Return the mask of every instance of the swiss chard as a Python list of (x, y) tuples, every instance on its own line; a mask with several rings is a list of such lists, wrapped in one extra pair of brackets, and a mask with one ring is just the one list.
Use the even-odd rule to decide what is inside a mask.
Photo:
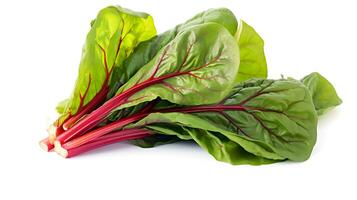
[(94, 21), (91, 24), (91, 29), (88, 34), (83, 49), (83, 53), (79, 67), (79, 71), (76, 83), (72, 94), (69, 99), (61, 102), (57, 108), (61, 115), (56, 121), (53, 128), (50, 129), (52, 137), (52, 141), (57, 134), (63, 129), (68, 129), (82, 117), (96, 108), (106, 99), (109, 89), (109, 82), (111, 78), (112, 71), (114, 67), (120, 68), (125, 58), (129, 56), (137, 45), (141, 42), (149, 39), (156, 35), (156, 31), (153, 22), (152, 17), (148, 14), (136, 12), (116, 6), (111, 6), (101, 10)]
[(129, 58), (124, 61), (123, 67), (119, 68), (115, 68), (113, 73), (115, 78), (111, 79), (112, 96), (116, 93), (117, 89), (128, 81), (141, 67), (149, 62), (157, 53), (161, 49), (171, 41), (179, 34), (183, 31), (197, 25), (208, 23), (216, 23), (221, 25), (228, 30), (231, 35), (235, 37), (237, 43), (240, 51), (240, 63), (239, 72), (236, 78), (236, 82), (238, 82), (252, 78), (267, 78), (267, 66), (264, 51), (264, 42), (262, 39), (254, 29), (242, 20), (237, 20), (233, 13), (228, 8), (219, 8), (217, 9), (210, 9), (200, 13), (183, 23), (176, 26), (172, 29), (160, 34), (152, 39), (139, 44), (135, 51)]
[[(311, 97), (308, 90), (304, 85), (297, 81), (291, 80), (267, 80), (259, 79), (245, 82), (235, 87), (231, 95), (219, 104), (214, 105), (172, 109), (168, 109), (170, 113), (164, 110), (150, 115), (132, 126), (139, 126), (154, 123), (173, 123), (193, 128), (201, 129), (220, 133), (241, 146), (247, 151), (255, 155), (271, 159), (288, 159), (296, 161), (302, 161), (308, 159), (316, 140), (316, 133), (317, 117)], [(157, 128), (153, 125), (148, 125), (148, 129), (153, 129), (162, 133), (168, 133)]]
[[(217, 102), (227, 95), (234, 83), (238, 69), (239, 63), (239, 50), (234, 39), (228, 31), (223, 26), (213, 23), (198, 25), (187, 29), (177, 36), (172, 41), (162, 48), (154, 58), (144, 66), (119, 89), (116, 96), (110, 99), (97, 109), (88, 115), (63, 134), (57, 138), (58, 145), (65, 142), (76, 136), (81, 134), (97, 125), (111, 113), (115, 110), (137, 105), (140, 103), (151, 101), (158, 97), (176, 104), (187, 105), (192, 105), (209, 104)], [(216, 95), (211, 95), (213, 91)]]
[(210, 9), (206, 11), (200, 13), (183, 23), (176, 26), (172, 29), (160, 34), (156, 37), (153, 38), (138, 45), (133, 54), (130, 55), (124, 62), (122, 67), (118, 68), (114, 68), (113, 75), (114, 78), (110, 81), (111, 94), (110, 97), (114, 96), (118, 89), (128, 81), (140, 68), (148, 63), (157, 55), (160, 50), (174, 39), (180, 34), (184, 31), (198, 25), (209, 23), (216, 23), (221, 25), (228, 30), (231, 35), (234, 35), (237, 30), (237, 21), (233, 13), (229, 9), (223, 8), (217, 9)]
[(291, 78), (276, 80), (267, 79), (267, 65), (264, 52), (264, 42), (254, 29), (242, 20), (237, 20), (231, 11), (224, 8), (207, 10), (155, 37), (156, 33), (152, 19), (149, 15), (111, 6), (100, 11), (96, 19), (92, 21), (85, 45), (75, 88), (70, 98), (60, 102), (56, 108), (60, 116), (50, 131), (50, 137), (41, 141), (41, 146), (47, 150), (52, 149), (54, 140), (55, 151), (65, 157), (71, 157), (102, 146), (125, 140), (133, 140), (136, 145), (147, 147), (184, 140), (194, 141), (218, 160), (234, 164), (251, 164), (256, 165), (277, 162), (284, 160), (303, 161), (309, 158), (316, 140), (317, 116), (338, 105), (342, 102), (330, 82), (318, 73), (312, 73), (299, 81)]
[[(104, 136), (109, 137), (111, 131), (117, 130), (126, 125), (127, 130), (142, 128), (149, 130), (153, 133), (172, 135), (185, 140), (192, 139), (214, 156), (216, 159), (234, 164), (262, 164), (287, 159), (298, 161), (306, 160), (309, 156), (316, 141), (316, 135), (317, 117), (312, 100), (308, 90), (301, 82), (293, 80), (271, 80), (257, 79), (244, 82), (236, 87), (224, 100), (217, 104), (196, 106), (165, 108), (155, 109), (145, 113), (140, 113), (121, 120), (88, 133), (63, 145), (61, 151), (73, 156), (73, 152), (81, 153), (79, 149), (86, 150), (81, 147)], [(173, 141), (171, 137), (160, 137), (166, 142)], [(127, 125), (137, 120), (135, 124)]]
[[(128, 81), (141, 67), (149, 62), (156, 55), (159, 50), (170, 42), (179, 34), (183, 31), (197, 25), (208, 23), (216, 23), (221, 25), (227, 29), (235, 38), (240, 51), (240, 57), (239, 72), (236, 78), (236, 82), (238, 82), (252, 78), (267, 78), (267, 68), (264, 51), (264, 42), (255, 30), (245, 22), (239, 19), (238, 22), (234, 14), (229, 9), (223, 8), (219, 8), (217, 9), (210, 9), (200, 13), (183, 23), (176, 26), (172, 29), (160, 34), (156, 37), (141, 43), (129, 57), (123, 62), (123, 67), (114, 69), (111, 81), (111, 87), (110, 97), (114, 96), (118, 89)], [(109, 120), (114, 121), (122, 117), (141, 109), (143, 105), (122, 109), (112, 114)]]
[[(340, 105), (342, 102), (332, 84), (324, 77), (317, 72), (313, 72), (300, 80), (308, 89), (310, 91), (315, 109), (318, 115), (321, 115), (328, 111), (336, 106)], [(167, 144), (170, 143), (180, 141), (180, 139), (173, 135), (165, 135), (164, 137), (159, 134), (155, 134), (157, 135), (153, 135), (143, 138), (130, 141), (136, 145), (142, 147), (153, 147), (157, 145)], [(289, 78), (290, 81), (295, 79)]]

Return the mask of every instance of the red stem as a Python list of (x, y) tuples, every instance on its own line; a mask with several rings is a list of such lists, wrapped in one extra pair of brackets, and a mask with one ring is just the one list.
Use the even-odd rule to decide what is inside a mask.
[(141, 111), (134, 115), (126, 118), (121, 119), (117, 121), (94, 130), (83, 135), (79, 137), (75, 138), (71, 140), (66, 143), (65, 144), (72, 147), (77, 147), (88, 142), (89, 142), (106, 134), (121, 128), (126, 125), (139, 120), (147, 116), (153, 108), (157, 103), (159, 101), (155, 100), (145, 106)]
[(50, 142), (48, 137), (44, 139), (39, 142), (40, 147), (45, 151), (47, 152), (51, 151), (54, 147), (54, 145), (50, 143)]
[[(103, 53), (103, 57), (105, 70), (106, 77), (102, 85), (101, 89), (90, 102), (83, 106), (84, 102), (84, 100), (88, 92), (91, 82), (91, 76), (89, 76), (89, 80), (87, 88), (84, 95), (80, 97), (81, 102), (80, 103), (79, 108), (76, 114), (72, 116), (70, 114), (69, 116), (60, 127), (61, 127), (65, 130), (69, 129), (72, 126), (86, 114), (89, 113), (98, 107), (106, 98), (107, 94), (109, 90), (108, 83), (118, 55), (123, 39), (122, 37), (123, 29), (122, 27), (121, 35), (119, 39), (119, 40), (114, 60), (110, 70), (109, 69), (107, 63), (107, 56), (106, 52), (104, 48), (98, 44), (99, 47)], [(123, 28), (124, 26), (124, 21), (123, 23)], [(60, 134), (56, 134), (56, 136), (58, 135)]]
[(179, 108), (160, 109), (160, 110), (149, 111), (145, 113), (141, 112), (132, 116), (125, 118), (121, 119), (117, 121), (102, 127), (94, 130), (72, 140), (64, 144), (68, 147), (75, 148), (94, 140), (100, 137), (113, 131), (121, 128), (126, 125), (139, 120), (154, 112), (159, 112), (163, 113), (172, 112), (191, 113), (198, 112), (221, 112), (225, 110), (245, 110), (244, 107), (237, 105), (210, 105), (208, 106), (198, 106)]
[(102, 88), (91, 101), (80, 109), (79, 110), (76, 114), (71, 117), (64, 123), (63, 124), (63, 128), (66, 130), (70, 128), (72, 126), (82, 117), (93, 110), (104, 101), (107, 95), (108, 91), (108, 87), (106, 81)]
[(47, 130), (49, 134), (48, 138), (50, 143), (50, 144), (54, 144), (53, 143), (58, 135), (62, 134), (64, 131), (63, 126), (58, 126), (60, 127), (53, 125), (51, 125)]
[(87, 131), (94, 127), (98, 124), (113, 110), (121, 105), (126, 103), (128, 98), (130, 98), (132, 95), (141, 90), (152, 85), (159, 83), (166, 79), (185, 74), (187, 74), (190, 72), (178, 72), (155, 78), (151, 78), (130, 88), (122, 93), (105, 102), (102, 106), (95, 110), (82, 120), (80, 121), (71, 128), (59, 136), (57, 139), (61, 144), (68, 141), (79, 134)]
[(143, 138), (151, 135), (149, 130), (141, 129), (127, 129), (129, 130), (124, 130), (112, 133), (108, 135), (103, 136), (89, 143), (87, 143), (79, 147), (73, 148), (68, 147), (64, 144), (58, 151), (63, 157), (68, 158), (75, 156), (82, 153), (102, 147), (108, 145), (122, 141)]
[(146, 114), (148, 113), (143, 113), (119, 120), (108, 125), (99, 128), (94, 130), (74, 139), (69, 141), (64, 144), (65, 146), (73, 148), (78, 147), (84, 144), (94, 140), (104, 135), (121, 128), (126, 125), (139, 120), (148, 115)]
[(133, 86), (127, 90), (105, 102), (102, 106), (95, 110), (86, 117), (81, 120), (70, 129), (58, 137), (57, 140), (60, 144), (62, 144), (79, 135), (93, 128), (97, 125), (113, 110), (121, 105), (127, 103), (129, 98), (134, 94), (145, 88), (155, 84), (161, 83), (165, 80), (174, 77), (182, 75), (187, 75), (196, 77), (192, 72), (203, 68), (208, 66), (212, 63), (217, 61), (220, 57), (220, 54), (212, 60), (198, 67), (191, 70), (185, 71), (177, 71), (173, 73), (165, 75), (159, 77), (155, 77), (156, 71), (157, 73), (159, 66), (160, 68), (161, 61), (166, 53), (166, 50), (165, 50), (159, 62), (159, 64), (155, 67), (154, 72), (149, 79), (146, 80)]
[(218, 104), (216, 105), (198, 106), (186, 107), (180, 108), (176, 108), (162, 109), (152, 111), (154, 112), (162, 112), (160, 113), (175, 112), (189, 113), (200, 112), (219, 112), (227, 110), (241, 110), (241, 111), (245, 110), (245, 107), (238, 105), (224, 105)]

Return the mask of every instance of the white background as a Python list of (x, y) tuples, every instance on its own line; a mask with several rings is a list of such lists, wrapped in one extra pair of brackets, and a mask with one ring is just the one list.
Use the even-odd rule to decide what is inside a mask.
[[(0, 199), (175, 199), (327, 199), (356, 199), (356, 168), (357, 139), (356, 122), (356, 78), (357, 43), (356, 8), (351, 1), (336, 0), (332, 1), (256, 1), (252, 0), (240, 1), (209, 0), (141, 1), (39, 1), (1, 1), (0, 6), (0, 157)], [(197, 146), (185, 144), (173, 144), (150, 149), (143, 149), (123, 143), (114, 145), (71, 159), (63, 159), (55, 154), (42, 152), (37, 143), (46, 135), (46, 128), (54, 118), (54, 108), (57, 102), (68, 96), (75, 80), (82, 47), (90, 22), (100, 9), (111, 4), (119, 4), (134, 10), (148, 12), (153, 16), (159, 33), (168, 29), (205, 9), (224, 6), (230, 8), (237, 15), (253, 26), (264, 39), (270, 78), (279, 78), (280, 74), (300, 78), (313, 71), (318, 71), (329, 79), (335, 86), (344, 102), (340, 107), (320, 118), (318, 130), (318, 140), (312, 155), (308, 161), (300, 163), (287, 162), (262, 166), (234, 166), (216, 161), (212, 157)]]

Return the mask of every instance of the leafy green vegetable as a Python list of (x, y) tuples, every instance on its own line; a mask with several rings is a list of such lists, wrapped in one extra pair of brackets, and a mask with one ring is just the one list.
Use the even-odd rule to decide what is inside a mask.
[[(236, 82), (252, 78), (267, 78), (267, 67), (264, 52), (264, 43), (263, 41), (253, 28), (241, 20), (238, 23), (236, 18), (230, 10), (225, 8), (219, 8), (217, 9), (210, 9), (196, 15), (192, 18), (170, 30), (165, 32), (150, 40), (141, 43), (129, 57), (124, 62), (122, 67), (118, 68), (114, 68), (113, 77), (110, 84), (112, 89), (109, 96), (114, 96), (118, 89), (120, 87), (128, 81), (141, 67), (149, 62), (157, 53), (161, 49), (171, 41), (179, 34), (193, 26), (208, 23), (218, 23), (224, 27), (233, 35), (234, 35), (239, 47), (241, 53), (240, 56), (239, 72), (236, 78)], [(121, 110), (112, 114), (109, 120), (114, 121), (135, 111), (140, 109), (142, 105), (139, 108), (133, 107)]]
[[(169, 124), (178, 124), (182, 126), (216, 132), (221, 134), (232, 141), (236, 143), (250, 153), (260, 157), (277, 160), (289, 159), (295, 161), (301, 161), (305, 160), (309, 157), (316, 140), (316, 136), (317, 116), (308, 90), (303, 84), (298, 81), (290, 80), (267, 80), (259, 79), (244, 82), (236, 87), (230, 96), (221, 104), (213, 105), (208, 110), (208, 106), (204, 107), (197, 106), (200, 110), (196, 113), (194, 107), (189, 107), (184, 110), (177, 109), (176, 112), (165, 113), (162, 111), (152, 114), (127, 128), (146, 125), (146, 127), (162, 134), (173, 134), (179, 136), (180, 132), (171, 132), (159, 127), (154, 124), (158, 123)], [(185, 132), (183, 134), (189, 134)]]
[(140, 68), (148, 63), (157, 55), (160, 50), (173, 40), (176, 36), (189, 29), (197, 25), (200, 25), (208, 23), (216, 23), (221, 25), (224, 27), (233, 35), (235, 34), (237, 27), (237, 21), (233, 13), (229, 9), (223, 8), (217, 9), (210, 9), (206, 11), (200, 13), (196, 15), (182, 24), (178, 25), (172, 29), (160, 34), (160, 35), (138, 45), (133, 54), (130, 55), (124, 62), (122, 67), (115, 67), (113, 73), (113, 78), (110, 83), (112, 89), (111, 90), (109, 97), (114, 96), (118, 89), (128, 81)]
[(267, 80), (267, 66), (264, 50), (264, 41), (254, 29), (242, 20), (238, 20), (230, 10), (224, 8), (207, 10), (157, 36), (151, 16), (119, 7), (110, 6), (100, 11), (96, 19), (91, 22), (91, 29), (88, 33), (74, 90), (70, 98), (59, 103), (56, 109), (60, 116), (54, 125), (49, 128), (50, 137), (41, 140), (41, 147), (48, 151), (55, 147), (55, 151), (65, 157), (71, 157), (90, 150), (125, 140), (133, 140), (134, 144), (146, 147), (186, 140), (195, 142), (217, 160), (235, 164), (248, 164), (257, 165), (278, 162), (285, 160), (303, 161), (309, 158), (316, 141), (317, 116), (342, 103), (331, 83), (318, 73), (312, 73), (299, 81), (291, 78), (276, 80)]
[(245, 150), (238, 144), (232, 141), (223, 135), (219, 133), (215, 132), (211, 132), (206, 130), (189, 128), (185, 128), (186, 132), (190, 132), (189, 133), (193, 140), (197, 142), (200, 146), (212, 155), (216, 160), (225, 162), (237, 165), (238, 164), (249, 164), (254, 165), (269, 164), (277, 161), (267, 159), (263, 157), (257, 156), (249, 153)]
[(253, 78), (267, 78), (267, 65), (264, 50), (264, 41), (253, 28), (246, 23), (240, 19), (238, 26), (235, 36), (236, 40), (238, 41), (238, 45), (240, 50), (240, 65), (239, 72), (236, 79), (236, 83)]
[[(154, 58), (144, 66), (139, 69), (137, 73), (133, 76), (118, 90), (117, 94), (121, 94), (148, 81), (153, 83), (132, 95), (120, 106), (117, 109), (138, 105), (140, 103), (154, 100), (159, 97), (172, 103), (184, 105), (194, 105), (215, 103), (228, 94), (233, 85), (238, 70), (239, 62), (239, 50), (233, 38), (227, 30), (222, 26), (215, 23), (205, 23), (207, 24), (198, 25), (184, 31), (158, 52)], [(213, 91), (216, 95), (211, 95)]]
[[(301, 81), (305, 86), (307, 86), (312, 96), (314, 105), (318, 115), (321, 115), (327, 111), (338, 105), (342, 103), (342, 100), (338, 96), (332, 84), (325, 78), (317, 72), (314, 72), (304, 77)], [(143, 147), (153, 147), (158, 145), (167, 144), (179, 141), (181, 140), (175, 136), (169, 135), (165, 135), (167, 136), (163, 138), (161, 134), (156, 134), (147, 138), (132, 140), (131, 143), (138, 146)], [(289, 78), (293, 81), (295, 79)]]
[(318, 73), (314, 72), (306, 76), (301, 80), (303, 84), (307, 86), (312, 96), (316, 111), (317, 111), (318, 115), (322, 115), (323, 114), (334, 107), (340, 105), (342, 102), (332, 84), (324, 77)]
[[(279, 161), (279, 160), (266, 159), (266, 158), (252, 154), (243, 149), (238, 143), (234, 142), (219, 132), (215, 132), (202, 129), (194, 128), (189, 127), (178, 124), (170, 124), (165, 123), (161, 124), (157, 124), (148, 126), (152, 130), (159, 134), (152, 135), (151, 137), (132, 141), (132, 143), (142, 147), (151, 147), (162, 144), (166, 144), (184, 140), (191, 140), (195, 141), (198, 145), (211, 154), (216, 160), (225, 162), (237, 165), (240, 164), (246, 164), (257, 165), (273, 163)], [(162, 136), (167, 136), (163, 138)]]
[(239, 24), (233, 13), (229, 9), (223, 8), (219, 8), (217, 9), (210, 9), (196, 15), (182, 24), (177, 25), (176, 27), (163, 33), (152, 39), (142, 43), (137, 47), (132, 55), (126, 60), (121, 68), (115, 68), (113, 73), (116, 78), (111, 81), (112, 89), (111, 94), (112, 97), (120, 86), (121, 86), (138, 71), (140, 67), (148, 63), (157, 53), (161, 49), (183, 31), (197, 25), (208, 23), (217, 23), (225, 27), (231, 34), (235, 36), (237, 42), (241, 53), (240, 58), (241, 61), (238, 76), (237, 74), (236, 82), (238, 82), (252, 78), (267, 78), (267, 66), (264, 51), (264, 42), (258, 34), (253, 28), (243, 21), (239, 19)]
[[(214, 23), (205, 23), (207, 24), (198, 25), (186, 30), (159, 51), (157, 55), (149, 62), (144, 66), (118, 90), (117, 95), (110, 99), (103, 105), (86, 116), (65, 133), (60, 135), (57, 139), (58, 143), (63, 143), (77, 136), (82, 134), (98, 125), (110, 115), (113, 111), (151, 101), (158, 97), (176, 104), (189, 105), (210, 104), (219, 101), (229, 93), (238, 71), (239, 61), (239, 50), (232, 35), (221, 25)], [(102, 132), (94, 137), (98, 137), (106, 133)], [(211, 95), (213, 91), (216, 95)]]
[(91, 29), (87, 36), (86, 42), (83, 48), (83, 53), (80, 64), (78, 76), (73, 93), (69, 99), (60, 103), (58, 107), (62, 114), (57, 121), (57, 126), (61, 124), (72, 117), (71, 123), (73, 123), (85, 114), (91, 111), (105, 100), (109, 89), (108, 85), (111, 77), (113, 66), (120, 67), (125, 59), (130, 55), (135, 47), (141, 42), (149, 39), (156, 35), (156, 31), (153, 22), (152, 17), (148, 14), (136, 12), (116, 6), (111, 6), (101, 10), (94, 21), (91, 24)]

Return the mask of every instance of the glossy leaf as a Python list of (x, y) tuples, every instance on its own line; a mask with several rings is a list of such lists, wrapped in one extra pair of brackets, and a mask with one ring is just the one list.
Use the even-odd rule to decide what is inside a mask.
[[(236, 78), (236, 83), (250, 78), (257, 78), (259, 77), (266, 78), (267, 74), (267, 67), (264, 52), (264, 43), (263, 41), (253, 28), (240, 19), (238, 23), (233, 13), (229, 9), (223, 8), (217, 9), (210, 9), (196, 15), (192, 18), (170, 30), (165, 32), (150, 40), (142, 43), (137, 47), (132, 55), (124, 61), (123, 67), (114, 69), (113, 76), (111, 83), (112, 92), (111, 90), (109, 97), (113, 97), (118, 88), (127, 82), (141, 67), (149, 62), (157, 53), (161, 49), (171, 41), (184, 30), (194, 26), (206, 23), (217, 23), (223, 26), (233, 35), (235, 35), (236, 40), (239, 44), (239, 48), (242, 53), (240, 56), (241, 64), (240, 62), (239, 73)], [(131, 109), (138, 110), (134, 107), (121, 110), (112, 114), (110, 118), (112, 121), (127, 115), (124, 113), (132, 113)]]
[[(238, 143), (234, 142), (222, 134), (215, 132), (202, 129), (187, 127), (182, 125), (172, 124), (157, 124), (146, 126), (151, 130), (159, 134), (154, 135), (150, 137), (150, 140), (143, 139), (137, 140), (133, 143), (140, 146), (147, 145), (143, 147), (151, 147), (155, 145), (166, 144), (174, 142), (181, 140), (192, 140), (196, 142), (199, 146), (211, 154), (216, 160), (225, 162), (230, 163), (235, 165), (242, 164), (246, 164), (257, 165), (274, 163), (280, 160), (275, 160), (267, 159), (263, 157), (252, 154), (243, 149)], [(163, 135), (168, 136), (163, 140), (159, 137)], [(157, 138), (153, 139), (155, 135)], [(176, 138), (179, 137), (180, 139)]]
[[(125, 59), (130, 55), (135, 47), (141, 42), (149, 39), (156, 35), (156, 31), (153, 22), (152, 17), (148, 14), (136, 12), (116, 6), (111, 6), (101, 10), (94, 21), (91, 24), (91, 29), (88, 34), (85, 43), (81, 60), (79, 67), (79, 71), (76, 83), (72, 94), (65, 105), (61, 104), (58, 108), (64, 108), (62, 115), (58, 120), (58, 125), (62, 124), (65, 120), (75, 115), (81, 110), (86, 109), (89, 103), (93, 101), (91, 107), (96, 107), (106, 98), (109, 88), (108, 86), (112, 70), (114, 65), (120, 67)], [(89, 113), (92, 110), (88, 109)]]
[(238, 44), (240, 51), (240, 66), (236, 81), (237, 83), (243, 81), (253, 78), (267, 78), (267, 65), (264, 50), (264, 41), (252, 27), (243, 21), (239, 19), (238, 27), (236, 32), (235, 37), (238, 42)]
[(243, 148), (248, 152), (261, 157), (278, 160), (288, 159), (296, 161), (302, 161), (307, 159), (310, 155), (316, 140), (317, 115), (310, 95), (308, 90), (303, 84), (298, 81), (290, 80), (263, 80), (259, 79), (244, 82), (236, 87), (232, 93), (225, 101), (218, 105), (211, 105), (215, 110), (210, 109), (203, 112), (201, 105), (199, 112), (194, 112), (194, 107), (189, 107), (179, 112), (159, 113), (154, 113), (135, 124), (127, 127), (140, 126), (146, 125), (149, 128), (153, 128), (157, 123), (170, 124), (174, 123), (182, 126), (206, 130), (220, 133)]
[(320, 115), (324, 114), (327, 111), (341, 104), (342, 100), (338, 96), (336, 91), (332, 84), (324, 77), (318, 73), (314, 72), (306, 76), (301, 80), (303, 84), (307, 86), (312, 96), (316, 111)]
[[(56, 139), (58, 143), (64, 143), (75, 137), (83, 134), (98, 125), (113, 114), (117, 110), (134, 106), (159, 98), (175, 104), (190, 105), (211, 104), (219, 101), (229, 93), (235, 79), (238, 70), (239, 62), (239, 49), (234, 39), (228, 31), (221, 25), (214, 23), (207, 23), (187, 29), (159, 51), (157, 55), (148, 63), (144, 66), (118, 90), (117, 94), (77, 123), (67, 131)], [(89, 140), (97, 138), (108, 132), (98, 132), (89, 136), (84, 140)]]
[(172, 29), (165, 32), (145, 42), (140, 43), (133, 53), (124, 62), (122, 67), (115, 67), (113, 73), (114, 78), (110, 80), (111, 90), (109, 97), (114, 96), (118, 89), (130, 79), (141, 67), (145, 65), (149, 62), (157, 55), (159, 51), (175, 38), (176, 36), (180, 34), (184, 31), (194, 26), (203, 24), (208, 23), (218, 23), (224, 27), (233, 35), (235, 34), (237, 27), (237, 21), (233, 13), (229, 9), (223, 8), (216, 9), (210, 9), (206, 11), (200, 13), (183, 23), (176, 26)]
[(149, 62), (144, 66), (118, 90), (117, 94), (123, 94), (127, 91), (134, 91), (134, 88), (140, 88), (136, 93), (129, 96), (122, 105), (116, 109), (120, 109), (137, 105), (141, 103), (151, 101), (159, 97), (172, 103), (184, 105), (191, 105), (208, 104), (218, 102), (229, 93), (234, 83), (234, 80), (238, 70), (239, 62), (239, 50), (230, 33), (222, 26), (215, 23), (208, 23), (206, 24), (198, 25), (184, 31), (159, 51), (157, 55)]
[(117, 79), (112, 79), (111, 83), (113, 90), (110, 92), (113, 96), (117, 89), (121, 86), (131, 77), (136, 73), (138, 69), (150, 61), (162, 47), (169, 43), (176, 35), (181, 33), (184, 30), (193, 26), (211, 22), (220, 24), (226, 28), (231, 34), (235, 36), (237, 42), (241, 53), (240, 56), (240, 64), (239, 73), (236, 78), (236, 82), (238, 82), (252, 78), (267, 78), (267, 65), (264, 52), (264, 41), (253, 28), (243, 21), (241, 20), (238, 21), (234, 15), (229, 9), (223, 8), (218, 9), (210, 9), (196, 15), (192, 18), (170, 30), (165, 32), (150, 40), (142, 43), (136, 48), (134, 53), (124, 62), (124, 67), (120, 68), (115, 68), (113, 74), (119, 74), (113, 76)]

